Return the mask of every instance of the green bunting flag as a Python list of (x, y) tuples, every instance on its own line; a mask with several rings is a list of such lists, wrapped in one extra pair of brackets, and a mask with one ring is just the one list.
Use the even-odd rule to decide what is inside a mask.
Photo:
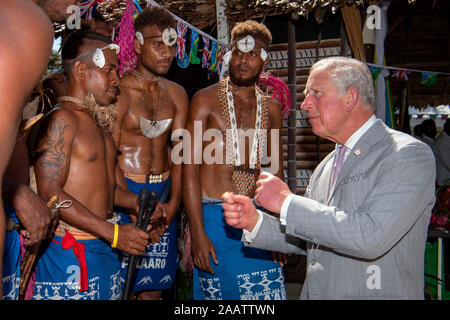
[(429, 87), (436, 84), (437, 80), (437, 73), (429, 72), (422, 72), (422, 79), (421, 83), (428, 87)]
[(201, 59), (199, 58), (197, 54), (198, 52), (199, 34), (197, 31), (191, 30), (191, 47), (189, 61), (192, 64), (199, 64), (201, 63)]
[(372, 75), (373, 81), (376, 81), (377, 80), (379, 75), (382, 70), (381, 68), (372, 66), (368, 66)]
[(212, 53), (211, 51), (210, 64), (210, 70), (217, 72), (217, 63), (218, 59), (219, 47), (218, 43), (215, 41), (214, 40), (211, 47)]

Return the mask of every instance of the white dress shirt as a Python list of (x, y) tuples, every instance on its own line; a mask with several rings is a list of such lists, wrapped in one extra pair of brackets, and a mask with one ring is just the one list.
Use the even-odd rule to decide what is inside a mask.
[[(344, 156), (344, 163), (348, 156), (349, 150), (353, 150), (354, 147), (359, 140), (369, 129), (377, 120), (376, 116), (372, 115), (346, 142), (344, 145), (347, 149)], [(245, 237), (245, 241), (250, 242), (255, 238), (263, 219), (263, 213), (258, 209), (259, 218), (257, 223), (251, 232), (244, 229), (243, 233)], [(286, 219), (288, 208), (292, 199), (296, 194), (289, 194), (285, 199), (282, 205), (280, 212), (280, 221), (282, 225), (286, 225)], [(336, 144), (336, 149), (341, 146), (338, 144)]]

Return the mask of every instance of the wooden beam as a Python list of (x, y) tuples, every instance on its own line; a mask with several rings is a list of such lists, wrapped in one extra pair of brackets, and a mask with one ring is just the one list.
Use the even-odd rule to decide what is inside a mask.
[(291, 103), (289, 116), (288, 137), (288, 185), (291, 192), (295, 192), (296, 186), (296, 150), (295, 152), (296, 142), (296, 96), (297, 92), (296, 85), (296, 33), (294, 21), (290, 15), (287, 23), (288, 29), (288, 85), (291, 97)]
[(229, 43), (229, 31), (228, 20), (225, 12), (226, 6), (226, 1), (224, 0), (216, 0), (217, 32), (218, 40), (223, 43), (228, 45)]

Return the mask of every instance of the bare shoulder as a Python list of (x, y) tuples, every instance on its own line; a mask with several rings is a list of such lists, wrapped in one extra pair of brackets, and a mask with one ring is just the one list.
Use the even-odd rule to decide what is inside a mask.
[(265, 96), (267, 99), (267, 104), (268, 110), (270, 114), (276, 114), (280, 113), (281, 114), (282, 107), (280, 102), (276, 99), (272, 97), (269, 95), (265, 95)]
[(183, 86), (173, 81), (164, 78), (163, 80), (162, 80), (168, 91), (168, 94), (174, 99), (181, 99), (188, 100), (188, 97), (186, 91)]
[(197, 91), (194, 95), (191, 100), (190, 106), (190, 110), (191, 116), (214, 112), (217, 108), (218, 100), (218, 96), (217, 91), (218, 85), (217, 83), (201, 89)]
[(43, 124), (42, 128), (47, 132), (51, 131), (58, 130), (62, 133), (69, 133), (69, 130), (73, 135), (76, 131), (78, 126), (78, 121), (76, 113), (72, 109), (67, 108), (60, 104), (57, 104), (50, 112), (46, 114), (43, 120)]
[(267, 103), (268, 113), (271, 125), (269, 126), (272, 128), (281, 128), (282, 124), (282, 106), (280, 102), (276, 99), (272, 97), (267, 95)]
[(192, 99), (193, 103), (200, 104), (206, 104), (211, 105), (216, 103), (218, 96), (218, 91), (217, 93), (218, 88), (218, 84), (216, 83), (201, 89), (196, 92)]

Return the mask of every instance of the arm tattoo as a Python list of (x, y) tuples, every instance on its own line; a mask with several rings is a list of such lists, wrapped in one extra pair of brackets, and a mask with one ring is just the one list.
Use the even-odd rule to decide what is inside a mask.
[(67, 163), (67, 156), (64, 150), (64, 131), (70, 126), (64, 123), (64, 119), (60, 119), (51, 123), (40, 145), (41, 154), (39, 158), (39, 166), (42, 168), (44, 177), (51, 181), (55, 181), (56, 179), (64, 177), (65, 168)]

